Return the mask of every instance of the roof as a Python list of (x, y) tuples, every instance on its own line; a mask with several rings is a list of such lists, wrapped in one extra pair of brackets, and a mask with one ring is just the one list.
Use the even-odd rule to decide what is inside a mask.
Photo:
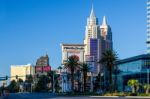
[(115, 63), (120, 64), (121, 64), (134, 61), (140, 60), (149, 59), (150, 61), (150, 54), (144, 54), (140, 55), (128, 58), (120, 60)]
[(85, 46), (85, 44), (60, 44), (63, 46)]
[(91, 14), (90, 12), (90, 18), (96, 18), (94, 11), (94, 8), (92, 4)]

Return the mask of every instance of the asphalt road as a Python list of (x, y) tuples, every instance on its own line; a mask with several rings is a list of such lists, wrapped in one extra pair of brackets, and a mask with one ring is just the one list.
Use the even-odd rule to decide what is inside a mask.
[[(129, 97), (94, 97), (88, 96), (82, 97), (84, 96), (75, 97), (71, 97), (57, 96), (51, 93), (13, 93), (15, 94), (10, 94), (10, 95), (4, 98), (5, 99), (137, 99), (137, 98)], [(139, 96), (138, 99), (145, 99), (143, 98), (139, 98)], [(150, 98), (146, 98), (149, 99), (150, 99)]]

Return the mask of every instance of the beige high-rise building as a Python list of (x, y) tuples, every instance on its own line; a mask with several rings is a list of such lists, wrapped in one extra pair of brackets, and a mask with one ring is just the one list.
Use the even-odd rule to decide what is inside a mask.
[(30, 64), (26, 64), (28, 65), (11, 65), (11, 81), (14, 80), (16, 80), (16, 74), (18, 76), (18, 80), (20, 77), (24, 82), (26, 80), (26, 76), (29, 75), (34, 75), (35, 74), (35, 70), (33, 66)]
[(102, 57), (102, 53), (106, 51), (107, 50), (111, 50), (113, 49), (112, 40), (112, 33), (111, 28), (107, 23), (106, 17), (104, 15), (103, 19), (102, 24), (99, 25), (98, 20), (98, 19), (95, 14), (94, 11), (93, 5), (91, 11), (89, 18), (88, 16), (87, 21), (87, 23), (85, 31), (85, 37), (84, 42), (85, 48), (84, 61), (86, 61), (91, 67), (91, 71), (95, 74), (97, 75), (99, 72), (102, 72), (102, 67), (103, 69), (102, 65), (98, 64), (98, 62)]

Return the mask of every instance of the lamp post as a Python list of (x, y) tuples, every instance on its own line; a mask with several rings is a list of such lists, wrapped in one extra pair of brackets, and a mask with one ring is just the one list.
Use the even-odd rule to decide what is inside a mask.
[(100, 86), (101, 89), (100, 90), (104, 89), (103, 88), (103, 84), (101, 83), (105, 81), (102, 81), (102, 79), (104, 75), (102, 72), (100, 75), (100, 84), (101, 88)]
[[(149, 89), (149, 68), (147, 68), (147, 79), (148, 91)], [(149, 94), (149, 91), (148, 92)]]
[(53, 87), (53, 93), (55, 93), (55, 88), (54, 87), (55, 83), (54, 78), (54, 70), (52, 73), (53, 84), (52, 89)]
[(93, 72), (91, 70), (91, 92), (93, 92)]

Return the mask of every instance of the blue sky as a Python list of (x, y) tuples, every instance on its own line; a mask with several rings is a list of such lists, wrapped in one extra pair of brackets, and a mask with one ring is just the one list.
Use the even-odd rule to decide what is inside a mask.
[[(53, 68), (57, 68), (61, 63), (61, 50), (60, 43), (83, 43), (85, 32), (85, 27), (87, 19), (90, 13), (91, 7), (91, 0), (0, 0), (0, 76), (9, 75), (10, 69), (10, 64), (26, 64), (30, 63), (35, 64), (37, 58), (41, 56), (46, 54), (46, 48), (48, 54), (50, 58), (50, 63)], [(113, 32), (113, 36), (114, 48), (118, 54), (120, 59), (121, 59), (141, 54), (145, 53), (146, 49), (146, 43), (145, 45), (146, 37), (146, 0), (94, 0), (94, 8), (96, 15), (99, 19), (100, 24), (104, 15), (107, 17), (108, 23), (111, 27)]]

